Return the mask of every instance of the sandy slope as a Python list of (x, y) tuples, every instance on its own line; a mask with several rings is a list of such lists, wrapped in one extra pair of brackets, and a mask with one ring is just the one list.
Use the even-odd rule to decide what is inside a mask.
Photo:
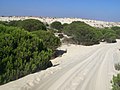
[(35, 17), (23, 16), (19, 16), (5, 17), (1, 17), (0, 15), (0, 21), (8, 21), (19, 20), (32, 19), (36, 19), (41, 21), (45, 23), (51, 24), (53, 22), (58, 21), (62, 23), (62, 24), (67, 23), (69, 24), (73, 22), (74, 21), (81, 21), (86, 23), (91, 26), (96, 27), (100, 27), (101, 28), (105, 27), (120, 26), (120, 22), (109, 22), (94, 20), (87, 19), (77, 18), (56, 18), (52, 17), (54, 18), (50, 17)]
[(57, 58), (53, 60), (52, 61), (54, 65), (60, 64), (58, 66), (52, 67), (46, 70), (30, 75), (27, 76), (23, 78), (9, 83), (2, 86), (0, 86), (0, 90), (110, 90), (111, 88), (110, 81), (112, 77), (116, 72), (114, 69), (114, 63), (119, 62), (120, 60), (120, 51), (118, 50), (120, 47), (120, 42), (118, 39), (118, 43), (114, 44), (109, 44), (101, 43), (100, 45), (88, 46), (90, 47), (83, 46), (69, 45), (71, 46), (64, 45), (58, 49), (62, 49), (61, 50), (67, 49), (67, 53), (60, 57)]

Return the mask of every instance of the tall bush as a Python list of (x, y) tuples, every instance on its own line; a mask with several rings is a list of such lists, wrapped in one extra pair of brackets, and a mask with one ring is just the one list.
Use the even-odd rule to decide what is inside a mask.
[(55, 34), (49, 31), (45, 31), (39, 30), (40, 31), (36, 31), (32, 32), (32, 33), (37, 35), (39, 38), (43, 40), (44, 46), (45, 46), (53, 50), (54, 50), (60, 46), (61, 44), (60, 39), (54, 35)]
[(72, 22), (71, 24), (65, 26), (64, 29), (64, 33), (70, 36), (74, 39), (74, 42), (75, 40), (77, 44), (88, 45), (96, 44), (99, 43), (100, 39), (99, 41), (100, 36), (100, 32), (98, 31), (94, 28), (88, 25), (83, 22), (78, 21), (74, 21), (76, 22)]
[(40, 70), (45, 69), (50, 66), (52, 65), (50, 61), (49, 60), (52, 54), (52, 51), (44, 46), (43, 41), (36, 35), (21, 29), (17, 28), (11, 27), (0, 25), (0, 84), (4, 84), (8, 82), (19, 78), (28, 74), (33, 73)]
[(50, 24), (51, 28), (59, 30), (62, 30), (63, 27), (61, 23), (62, 22), (56, 21), (52, 23), (51, 22), (51, 26)]

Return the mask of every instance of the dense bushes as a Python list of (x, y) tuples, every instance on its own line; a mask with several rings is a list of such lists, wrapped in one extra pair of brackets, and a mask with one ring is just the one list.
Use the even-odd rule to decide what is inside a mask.
[(0, 24), (5, 25), (9, 24), (8, 23), (7, 21), (0, 21)]
[(117, 41), (116, 40), (117, 36), (115, 31), (111, 29), (107, 28), (103, 28), (105, 29), (101, 29), (102, 34), (103, 34), (102, 38), (107, 42), (109, 43), (113, 43)]
[[(120, 90), (120, 73), (118, 74), (116, 75), (118, 76), (113, 76), (112, 83), (112, 90)], [(120, 64), (118, 63), (115, 64), (115, 69), (119, 71), (120, 69)]]
[[(50, 29), (58, 30), (58, 32), (62, 32), (72, 37), (71, 40), (75, 42), (74, 43), (78, 44), (89, 45), (96, 44), (100, 42), (101, 41), (105, 41), (109, 43), (113, 43), (116, 42), (116, 38), (120, 39), (120, 27), (105, 28), (101, 29), (97, 28), (94, 28), (83, 22), (77, 21), (75, 21), (70, 24), (66, 24), (66, 23), (62, 25), (61, 22), (57, 21), (56, 21), (52, 23), (51, 23), (50, 27), (51, 27)], [(26, 19), (28, 20), (18, 21), (2, 22), (0, 22), (2, 24), (9, 26), (14, 26), (22, 28), (29, 31), (45, 30), (46, 30), (46, 26), (41, 22), (39, 20), (31, 19)]]
[(116, 34), (118, 39), (120, 39), (120, 27), (116, 26), (112, 27), (111, 29), (115, 31)]
[(30, 31), (42, 30), (46, 30), (46, 26), (40, 21), (35, 19), (27, 19), (25, 20), (21, 21), (23, 20), (16, 21), (4, 22), (0, 22), (0, 24), (6, 25), (9, 26), (19, 27), (26, 30), (32, 32)]
[(76, 42), (74, 43), (85, 45), (90, 45), (97, 44), (101, 41), (103, 40), (109, 43), (114, 43), (116, 42), (116, 38), (118, 37), (117, 33), (119, 32), (115, 32), (119, 30), (116, 30), (116, 31), (112, 29), (113, 28), (104, 28), (102, 29), (98, 28), (94, 28), (83, 22), (77, 21), (76, 21), (72, 22), (73, 23), (67, 25), (66, 23), (63, 27), (63, 32), (69, 36), (73, 37), (71, 38)]
[(115, 65), (115, 69), (119, 71), (120, 69), (120, 64), (118, 63), (116, 64)]
[[(59, 38), (55, 37), (54, 33), (50, 32), (51, 30), (46, 31), (46, 26), (41, 22), (39, 20), (29, 19), (30, 20), (16, 21), (4, 22), (0, 22), (0, 24), (2, 24), (4, 25), (0, 25), (0, 84), (3, 84), (8, 82), (19, 78), (28, 74), (33, 73), (40, 70), (44, 69), (52, 65), (50, 61), (49, 60), (53, 54), (53, 51), (61, 44)], [(59, 22), (53, 22), (51, 25), (52, 28), (59, 30), (71, 37), (70, 40), (68, 37), (66, 40), (67, 42), (71, 42), (75, 44), (90, 45), (96, 44), (100, 42), (103, 39), (107, 42), (111, 43), (116, 41), (115, 39), (120, 37), (119, 28), (113, 27), (110, 29), (107, 28), (103, 29), (94, 28), (88, 25), (83, 22), (73, 22), (70, 24), (63, 24), (63, 25)], [(16, 26), (14, 27), (9, 27), (11, 26)], [(59, 35), (62, 37), (64, 36)]]
[(40, 31), (36, 31), (32, 32), (32, 33), (37, 35), (39, 38), (43, 40), (44, 46), (45, 46), (53, 50), (54, 52), (55, 49), (61, 45), (60, 39), (57, 37), (55, 37), (54, 33), (53, 33), (49, 31), (45, 31), (39, 30)]
[(42, 40), (37, 37), (37, 35), (33, 34), (30, 33), (21, 29), (12, 27), (8, 27), (6, 26), (0, 25), (0, 84), (3, 84), (9, 82), (9, 81), (17, 79), (23, 76), (37, 71), (40, 70), (47, 68), (49, 66), (51, 66), (51, 62), (49, 60), (51, 56), (52, 52), (51, 50), (45, 47)]
[(101, 33), (94, 28), (88, 25), (83, 22), (77, 21), (73, 22), (71, 24), (67, 25), (64, 27), (64, 31), (63, 32), (68, 35), (71, 36), (74, 41), (78, 44), (87, 45), (91, 45), (99, 43), (100, 35)]
[(50, 24), (51, 28), (59, 30), (62, 30), (63, 26), (61, 23), (62, 22), (56, 21), (52, 23), (51, 22), (51, 26)]
[(42, 30), (46, 30), (46, 27), (41, 21), (33, 19), (26, 19), (28, 20), (24, 20), (20, 22), (19, 27), (24, 28), (26, 30), (31, 31)]
[(112, 90), (120, 90), (120, 74), (117, 74), (117, 76), (113, 76), (112, 86)]

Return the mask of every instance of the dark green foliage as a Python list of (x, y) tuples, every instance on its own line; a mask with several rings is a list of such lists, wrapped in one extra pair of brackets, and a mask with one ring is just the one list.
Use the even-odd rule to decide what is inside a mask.
[[(118, 74), (116, 75), (118, 76), (113, 76), (112, 83), (112, 90), (120, 90), (120, 73)], [(120, 69), (120, 64), (118, 63), (116, 64), (115, 65), (115, 69), (119, 71)]]
[(100, 36), (100, 32), (98, 31), (94, 28), (88, 25), (83, 22), (78, 21), (74, 21), (76, 22), (72, 22), (71, 24), (65, 26), (64, 29), (64, 33), (72, 37), (74, 41), (78, 44), (87, 45), (91, 45), (99, 43)]
[(120, 90), (120, 74), (117, 74), (117, 76), (113, 76), (112, 85), (112, 90)]
[(64, 27), (70, 24), (67, 23), (64, 23), (63, 26)]
[(117, 38), (120, 39), (120, 27), (115, 26), (115, 27), (110, 28), (113, 30), (114, 30), (117, 35)]
[(31, 33), (38, 35), (37, 36), (41, 39), (42, 39), (45, 46), (53, 50), (54, 50), (59, 46), (61, 45), (60, 39), (56, 37), (55, 37), (54, 33), (53, 33), (49, 31), (45, 31), (39, 30), (40, 31), (35, 31)]
[(118, 63), (116, 64), (115, 65), (115, 69), (119, 71), (120, 69), (120, 64)]
[(51, 26), (50, 24), (51, 28), (59, 30), (62, 30), (63, 27), (61, 23), (62, 22), (56, 21), (52, 23), (51, 22)]
[(8, 22), (8, 26), (12, 26), (17, 27), (21, 25), (18, 25), (22, 23), (22, 21), (21, 20), (17, 21), (12, 21)]
[(116, 26), (110, 28), (113, 30), (120, 30), (120, 27)]
[(41, 21), (33, 19), (25, 19), (27, 20), (23, 20), (19, 25), (20, 27), (25, 29), (26, 30), (31, 31), (42, 30), (46, 30), (46, 27)]
[(117, 36), (115, 32), (115, 31), (111, 29), (105, 28), (106, 29), (101, 29), (102, 35), (103, 33), (103, 38), (106, 42), (111, 43), (117, 42), (116, 41)]
[(5, 25), (7, 25), (9, 23), (5, 21), (0, 21), (0, 24)]
[(78, 44), (87, 45), (99, 44), (98, 43), (103, 40), (109, 43), (115, 43), (116, 41), (117, 35), (115, 31), (111, 29), (107, 28), (102, 29), (96, 28), (94, 28), (90, 26), (83, 22), (77, 21), (75, 21), (68, 25), (64, 25), (63, 32), (69, 36), (73, 38), (72, 39)]
[(24, 29), (31, 32), (31, 31), (42, 30), (46, 30), (46, 26), (40, 21), (35, 19), (27, 19), (25, 20), (21, 21), (23, 20), (16, 21), (4, 22), (0, 22), (0, 23), (4, 25), (18, 27)]
[(0, 25), (0, 84), (4, 84), (8, 82), (19, 78), (28, 74), (33, 73), (40, 70), (45, 69), (50, 66), (52, 65), (50, 61), (49, 60), (52, 54), (52, 50), (49, 49), (45, 47), (42, 40), (36, 35), (21, 29), (17, 28), (11, 27)]

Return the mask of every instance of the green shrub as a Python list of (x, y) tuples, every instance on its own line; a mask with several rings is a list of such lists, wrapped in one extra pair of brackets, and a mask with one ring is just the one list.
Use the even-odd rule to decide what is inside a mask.
[(56, 21), (52, 23), (51, 22), (51, 26), (50, 24), (51, 28), (59, 30), (62, 30), (63, 27), (61, 23), (62, 22)]
[(72, 37), (73, 39), (77, 44), (88, 45), (98, 44), (100, 40), (99, 41), (100, 37), (100, 32), (98, 31), (94, 28), (88, 25), (83, 22), (78, 21), (74, 21), (76, 22), (72, 22), (71, 24), (65, 26), (63, 32), (64, 30), (65, 35), (66, 33), (67, 35)]
[[(112, 83), (112, 90), (120, 90), (120, 73), (118, 74), (116, 75), (118, 76), (113, 76)], [(115, 69), (119, 71), (120, 69), (120, 64), (118, 63), (116, 64), (115, 65)]]
[(45, 47), (43, 41), (36, 35), (21, 29), (17, 28), (11, 27), (0, 25), (0, 84), (4, 84), (8, 82), (19, 78), (28, 74), (33, 73), (40, 70), (45, 69), (50, 66), (52, 65), (50, 61), (49, 60), (52, 54), (52, 50), (49, 49)]
[(117, 35), (115, 31), (111, 29), (107, 28), (102, 29), (98, 28), (93, 28), (95, 27), (90, 26), (87, 24), (83, 22), (77, 21), (75, 21), (70, 24), (65, 24), (63, 28), (63, 32), (69, 36), (73, 38), (72, 39), (77, 43), (75, 44), (90, 45), (97, 44), (101, 41), (103, 40), (109, 43), (115, 43), (116, 41)]
[(120, 69), (120, 64), (118, 63), (119, 64), (115, 64), (115, 69), (119, 71)]
[(117, 36), (115, 32), (115, 31), (111, 29), (105, 28), (106, 29), (101, 29), (102, 35), (103, 33), (103, 38), (106, 42), (111, 43), (117, 42), (116, 41)]
[(21, 23), (17, 26), (21, 26), (20, 27), (25, 29), (26, 30), (31, 31), (42, 30), (46, 30), (46, 27), (41, 21), (33, 19), (28, 19), (21, 21)]
[(117, 74), (117, 76), (113, 76), (112, 85), (112, 90), (120, 90), (120, 74)]
[(55, 34), (49, 31), (45, 31), (39, 30), (40, 31), (36, 31), (32, 32), (32, 33), (37, 35), (39, 38), (43, 40), (44, 46), (45, 46), (53, 50), (54, 50), (60, 46), (61, 44), (60, 39), (54, 35)]
[(116, 34), (118, 39), (120, 39), (120, 27), (116, 26), (110, 28), (115, 31)]
[(24, 20), (23, 21), (21, 20), (16, 21), (4, 22), (0, 22), (1, 23), (3, 23), (3, 25), (12, 26), (21, 28), (26, 30), (30, 32), (33, 31), (42, 30), (46, 30), (46, 26), (40, 21), (35, 19), (28, 19)]

